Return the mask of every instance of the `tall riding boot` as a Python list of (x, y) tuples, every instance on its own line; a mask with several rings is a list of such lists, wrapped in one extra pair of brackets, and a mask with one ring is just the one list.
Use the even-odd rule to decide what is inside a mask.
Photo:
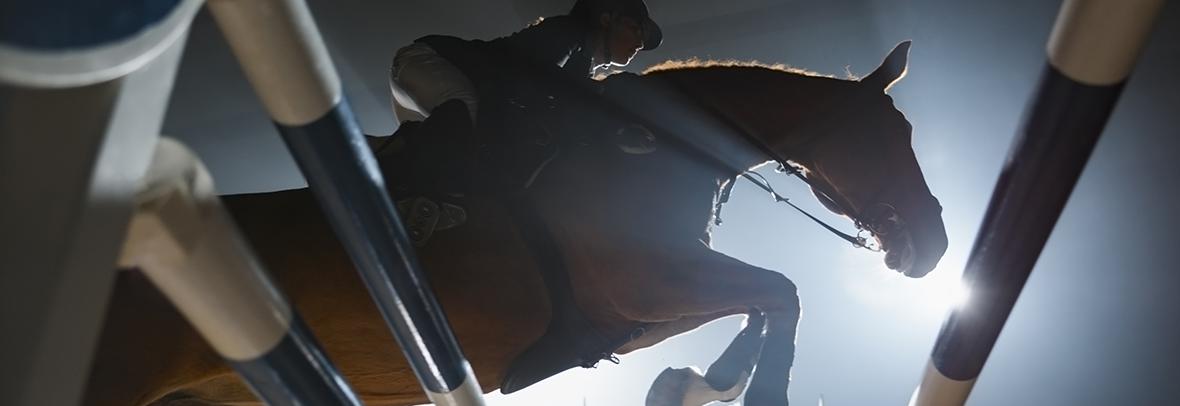
[(459, 99), (452, 99), (436, 107), (426, 119), (412, 131), (408, 140), (412, 156), (406, 157), (412, 162), (417, 180), (430, 182), (422, 185), (427, 193), (456, 197), (464, 195), (468, 192), (474, 163), (473, 150), (473, 125), (466, 104)]
[(406, 121), (399, 126), (395, 133), (387, 137), (368, 137), (369, 143), (397, 197), (426, 196), (433, 198), (462, 196), (465, 192), (470, 174), (468, 168), (473, 160), (471, 156), (473, 132), (471, 120), (465, 103), (456, 99), (438, 105), (424, 121)]

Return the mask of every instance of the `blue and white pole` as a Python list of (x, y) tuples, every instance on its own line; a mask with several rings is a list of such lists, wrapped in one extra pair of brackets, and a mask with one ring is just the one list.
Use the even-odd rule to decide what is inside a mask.
[(340, 238), (431, 401), (440, 405), (483, 405), (482, 391), (418, 265), (412, 246), (398, 217), (375, 160), (342, 93), (340, 80), (306, 4), (299, 0), (209, 0), (208, 5), (252, 84), (274, 121), (337, 234)]
[(964, 404), (1105, 125), (1163, 4), (1164, 0), (1065, 0), (1048, 43), (1048, 63), (998, 180), (963, 276), (972, 293), (971, 303), (953, 311), (945, 322), (935, 345), (925, 375), (910, 404), (917, 406), (939, 406)]
[(0, 404), (10, 406), (71, 405), (80, 403), (115, 277), (115, 260), (132, 211), (132, 201), (138, 179), (145, 173), (156, 142), (191, 20), (203, 2), (199, 0), (124, 0), (119, 2), (71, 0), (0, 0), (0, 291), (0, 360), (6, 369), (0, 382)]
[(210, 175), (197, 158), (179, 143), (169, 138), (161, 138), (148, 171), (136, 196), (136, 207), (119, 260), (120, 267), (140, 269), (166, 296), (215, 350), (239, 373), (261, 399), (271, 405), (318, 405), (359, 406), (360, 402), (308, 332), (300, 319), (267, 276), (240, 235), (216, 194)]

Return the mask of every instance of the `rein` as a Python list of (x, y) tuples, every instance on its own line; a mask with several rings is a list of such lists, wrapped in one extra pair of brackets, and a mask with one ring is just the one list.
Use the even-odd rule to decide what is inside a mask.
[[(739, 175), (770, 194), (776, 202), (785, 203), (810, 219), (814, 222), (857, 248), (864, 248), (876, 252), (881, 250), (877, 247), (872, 247), (867, 244), (867, 239), (858, 233), (855, 237), (839, 230), (794, 204), (790, 199), (779, 194), (770, 186), (768, 181), (762, 175), (752, 171), (744, 171)], [(721, 192), (715, 205), (715, 225), (721, 225), (722, 221), (720, 216), (722, 205), (728, 201), (737, 177), (729, 179)], [(782, 172), (787, 171), (810, 184), (805, 177), (800, 175), (797, 169), (780, 163), (779, 168), (775, 171)], [(854, 220), (858, 224), (857, 229), (863, 231), (859, 220)]]

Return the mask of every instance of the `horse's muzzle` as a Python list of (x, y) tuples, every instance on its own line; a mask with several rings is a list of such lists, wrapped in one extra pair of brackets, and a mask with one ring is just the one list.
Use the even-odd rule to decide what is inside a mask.
[(922, 277), (934, 270), (947, 250), (948, 241), (945, 229), (940, 215), (936, 214), (923, 221), (909, 224), (905, 231), (905, 246), (898, 254), (898, 268), (893, 268), (909, 277), (918, 278)]

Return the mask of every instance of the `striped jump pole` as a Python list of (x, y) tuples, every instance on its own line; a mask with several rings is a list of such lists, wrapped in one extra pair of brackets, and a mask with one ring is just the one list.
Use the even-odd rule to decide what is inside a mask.
[(1048, 63), (998, 180), (963, 275), (963, 281), (973, 292), (969, 304), (953, 311), (943, 325), (924, 376), (910, 403), (916, 406), (939, 406), (964, 404), (1105, 125), (1163, 4), (1164, 0), (1066, 0), (1062, 6), (1048, 43)]
[(157, 139), (190, 22), (203, 2), (199, 0), (128, 0), (115, 3), (73, 0), (0, 0), (0, 292), (0, 359), (5, 371), (0, 382), (0, 406), (79, 405), (115, 277), (115, 263), (131, 212), (137, 180), (146, 172)]
[(375, 160), (342, 93), (340, 81), (307, 5), (302, 0), (208, 0), (208, 6), (256, 92), (260, 97), (325, 212), (329, 221), (364, 280), (381, 313), (432, 402), (441, 405), (483, 405), (482, 391), (418, 265), (412, 246), (396, 213)]
[(261, 399), (271, 405), (304, 405), (359, 406), (360, 402), (308, 332), (303, 323), (262, 269), (238, 232), (215, 192), (210, 175), (197, 158), (179, 143), (169, 138), (161, 138), (136, 198), (136, 207), (118, 263), (122, 268), (138, 268), (166, 296), (205, 339), (243, 378)]

